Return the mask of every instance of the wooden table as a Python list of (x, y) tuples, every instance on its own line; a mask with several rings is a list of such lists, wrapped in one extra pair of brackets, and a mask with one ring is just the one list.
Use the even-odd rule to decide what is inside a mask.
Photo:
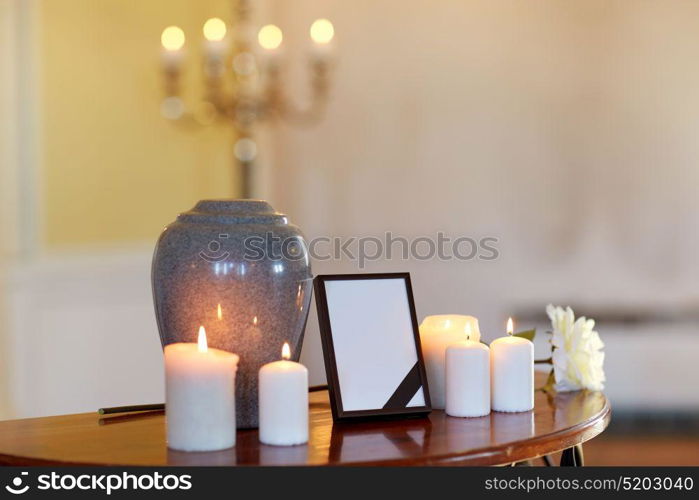
[(165, 420), (162, 411), (101, 417), (94, 413), (16, 420), (0, 422), (0, 464), (13, 465), (253, 465), (500, 465), (523, 461), (564, 450), (562, 465), (581, 465), (579, 445), (601, 433), (610, 421), (610, 407), (603, 393), (585, 392), (559, 394), (553, 397), (537, 391), (535, 409), (530, 412), (510, 414), (492, 412), (488, 417), (466, 419), (449, 417), (441, 411), (434, 411), (426, 418), (333, 424), (326, 390), (310, 394), (310, 439), (307, 445), (288, 447), (259, 445), (257, 430), (239, 431), (235, 448), (217, 452), (187, 453), (168, 450), (165, 443)]

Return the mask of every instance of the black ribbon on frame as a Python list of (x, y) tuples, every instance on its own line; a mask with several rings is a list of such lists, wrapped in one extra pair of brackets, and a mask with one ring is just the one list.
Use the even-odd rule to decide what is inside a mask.
[(383, 407), (385, 409), (405, 408), (413, 397), (422, 386), (419, 368), (419, 363), (417, 361), (387, 401)]

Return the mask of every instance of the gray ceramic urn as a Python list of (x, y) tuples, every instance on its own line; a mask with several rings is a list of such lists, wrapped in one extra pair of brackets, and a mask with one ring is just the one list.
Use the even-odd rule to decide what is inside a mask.
[(236, 353), (240, 356), (236, 378), (236, 404), (238, 428), (253, 428), (258, 426), (258, 370), (263, 364), (280, 359), (283, 344), (288, 341), (294, 361), (299, 358), (312, 290), (312, 276), (306, 243), (300, 230), (290, 223), (286, 216), (276, 212), (267, 202), (254, 200), (201, 200), (193, 209), (179, 215), (176, 221), (166, 227), (157, 242), (152, 265), (152, 284), (157, 322), (163, 346), (175, 342), (196, 342), (200, 324), (206, 329), (209, 346)]

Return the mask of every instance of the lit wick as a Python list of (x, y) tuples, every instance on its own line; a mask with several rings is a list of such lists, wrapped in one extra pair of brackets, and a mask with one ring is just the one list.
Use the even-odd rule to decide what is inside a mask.
[(512, 336), (514, 331), (513, 322), (512, 318), (510, 317), (507, 322), (507, 334), (510, 336)]
[(282, 359), (285, 360), (289, 360), (290, 358), (290, 348), (288, 343), (286, 342), (285, 342), (282, 349)]

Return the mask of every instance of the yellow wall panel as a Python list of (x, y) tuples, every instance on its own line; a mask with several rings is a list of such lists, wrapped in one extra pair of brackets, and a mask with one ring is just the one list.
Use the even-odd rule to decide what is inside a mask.
[(39, 6), (40, 135), (42, 240), (50, 248), (90, 244), (154, 241), (163, 225), (171, 221), (178, 212), (187, 209), (200, 198), (229, 197), (238, 194), (232, 152), (232, 129), (226, 125), (186, 131), (161, 117), (162, 81), (160, 70), (160, 34), (165, 25), (178, 24), (187, 34), (186, 98), (189, 103), (202, 96), (201, 53), (201, 26), (208, 17), (217, 16), (230, 21), (230, 3), (220, 0), (203, 2), (187, 0), (41, 0)]

